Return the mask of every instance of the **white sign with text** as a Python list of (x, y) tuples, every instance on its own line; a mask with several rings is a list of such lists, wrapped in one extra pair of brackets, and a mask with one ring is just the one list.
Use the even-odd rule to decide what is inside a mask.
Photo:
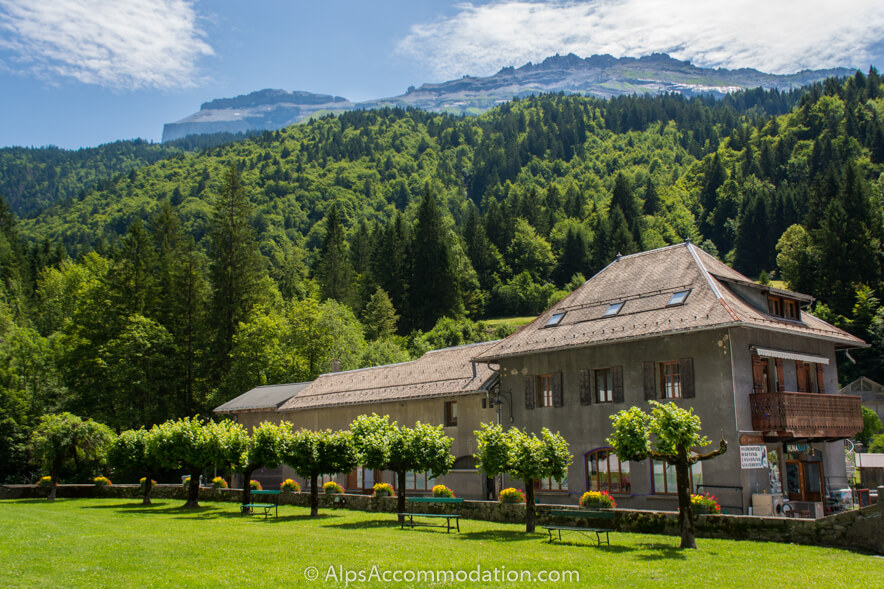
[(740, 446), (741, 468), (744, 469), (749, 469), (768, 468), (767, 451), (765, 446)]

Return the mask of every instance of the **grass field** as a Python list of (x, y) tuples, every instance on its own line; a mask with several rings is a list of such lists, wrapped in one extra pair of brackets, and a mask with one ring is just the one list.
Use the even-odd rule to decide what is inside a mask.
[[(840, 550), (779, 544), (698, 539), (698, 551), (680, 551), (675, 537), (612, 533), (610, 547), (597, 548), (594, 541), (572, 533), (566, 545), (550, 545), (542, 534), (526, 535), (522, 526), (473, 521), (461, 521), (462, 534), (449, 534), (432, 529), (399, 530), (393, 514), (334, 511), (323, 511), (318, 519), (310, 519), (306, 508), (280, 506), (279, 519), (240, 516), (234, 503), (207, 503), (198, 511), (183, 511), (180, 501), (162, 500), (149, 508), (130, 500), (43, 500), (0, 501), (0, 587), (203, 587), (438, 587), (636, 587), (747, 588), (876, 587), (884, 577), (884, 559)], [(526, 570), (533, 575), (549, 570), (549, 577), (576, 570), (580, 582), (506, 581), (508, 575)], [(463, 582), (447, 579), (436, 582), (406, 580), (410, 576), (443, 570), (462, 571)], [(361, 571), (367, 580), (347, 582)], [(469, 575), (481, 579), (484, 574), (491, 581), (469, 581)], [(397, 570), (403, 581), (394, 582)]]

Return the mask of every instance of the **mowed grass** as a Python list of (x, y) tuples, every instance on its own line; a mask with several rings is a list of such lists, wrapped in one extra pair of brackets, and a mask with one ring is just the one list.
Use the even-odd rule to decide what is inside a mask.
[[(239, 515), (235, 503), (207, 503), (198, 511), (183, 511), (180, 501), (160, 500), (148, 508), (136, 501), (116, 499), (59, 500), (52, 504), (43, 500), (0, 501), (0, 587), (306, 587), (500, 587), (504, 586), (607, 587), (749, 587), (877, 587), (884, 578), (884, 558), (841, 550), (769, 543), (698, 539), (699, 551), (679, 551), (677, 537), (611, 533), (612, 546), (595, 547), (595, 541), (570, 533), (565, 545), (547, 543), (545, 534), (525, 535), (523, 526), (464, 520), (459, 534), (426, 528), (400, 530), (394, 514), (326, 510), (313, 520), (305, 508), (281, 506), (278, 519)], [(444, 580), (440, 582), (393, 581), (392, 572), (449, 570), (492, 575), (497, 568), (498, 582)], [(579, 581), (548, 583), (532, 581), (505, 582), (507, 573), (524, 570), (536, 574), (541, 571), (578, 571)], [(315, 566), (316, 580), (305, 579), (305, 568)], [(362, 570), (366, 582), (346, 582)]]

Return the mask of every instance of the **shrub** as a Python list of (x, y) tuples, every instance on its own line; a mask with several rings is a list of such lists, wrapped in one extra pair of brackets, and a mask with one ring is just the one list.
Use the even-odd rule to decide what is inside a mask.
[(284, 492), (300, 492), (301, 488), (298, 482), (294, 480), (289, 478), (282, 482), (280, 486), (280, 490)]
[(393, 487), (388, 483), (382, 483), (376, 483), (373, 487), (373, 492), (372, 496), (377, 497), (391, 497), (395, 495)]
[(704, 514), (721, 514), (721, 509), (716, 498), (708, 493), (701, 494), (703, 495), (693, 494), (691, 496), (691, 505), (695, 515)]
[(324, 484), (322, 488), (325, 494), (344, 494), (344, 488), (335, 481), (329, 481)]
[(440, 497), (455, 498), (455, 494), (451, 489), (444, 485), (435, 485), (432, 489), (432, 493), (433, 497)]
[(259, 481), (252, 479), (249, 482), (251, 490), (257, 490), (255, 491), (263, 490), (263, 488)]
[(597, 491), (589, 491), (584, 493), (579, 500), (579, 506), (587, 508), (616, 508), (616, 501), (605, 491), (595, 492)]
[(224, 478), (220, 477), (214, 477), (212, 481), (212, 488), (217, 489), (224, 489), (228, 488), (228, 484)]
[[(146, 479), (146, 477), (142, 477), (139, 481), (139, 486), (142, 492), (143, 491), (144, 491)], [(155, 480), (151, 479), (151, 483), (152, 487), (154, 487), (158, 484)]]
[(526, 503), (526, 498), (525, 493), (521, 489), (507, 488), (501, 491), (499, 495), (499, 501), (502, 503)]
[(106, 477), (102, 476), (98, 476), (93, 479), (94, 484), (98, 487), (111, 486), (111, 481)]
[(50, 487), (52, 483), (51, 476), (45, 476), (40, 478), (36, 484), (39, 487)]

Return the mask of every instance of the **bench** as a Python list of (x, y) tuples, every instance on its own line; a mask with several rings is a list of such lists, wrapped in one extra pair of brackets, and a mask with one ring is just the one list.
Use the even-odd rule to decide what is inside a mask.
[(251, 513), (256, 509), (264, 509), (265, 520), (269, 515), (270, 511), (274, 510), (275, 515), (278, 519), (278, 503), (281, 492), (280, 490), (253, 490), (249, 493), (253, 496), (256, 495), (264, 495), (272, 497), (275, 500), (274, 503), (262, 503), (254, 502), (241, 505), (241, 514)]
[[(414, 513), (400, 513), (400, 530), (409, 525), (412, 529), (416, 526), (433, 527), (445, 528), (448, 534), (453, 528), (460, 532), (459, 525), (460, 514), (448, 514)], [(414, 504), (458, 504), (463, 503), (463, 498), (433, 497), (416, 497), (407, 499), (412, 509), (415, 509)], [(444, 518), (446, 521), (445, 525), (439, 524), (434, 524), (414, 521), (414, 517), (440, 519)], [(456, 526), (451, 526), (452, 520)]]
[[(571, 531), (586, 534), (595, 533), (597, 541), (597, 545), (601, 547), (601, 534), (604, 533), (606, 537), (606, 544), (610, 545), (609, 535), (610, 529), (606, 528), (589, 527), (561, 526), (548, 525), (543, 527), (549, 532), (549, 541), (553, 543), (554, 539), (553, 533), (555, 530), (558, 534), (558, 540), (562, 542), (562, 531)], [(552, 510), (549, 512), (551, 517), (574, 517), (592, 519), (612, 519), (616, 517), (615, 512), (611, 511), (568, 509), (570, 510)]]

